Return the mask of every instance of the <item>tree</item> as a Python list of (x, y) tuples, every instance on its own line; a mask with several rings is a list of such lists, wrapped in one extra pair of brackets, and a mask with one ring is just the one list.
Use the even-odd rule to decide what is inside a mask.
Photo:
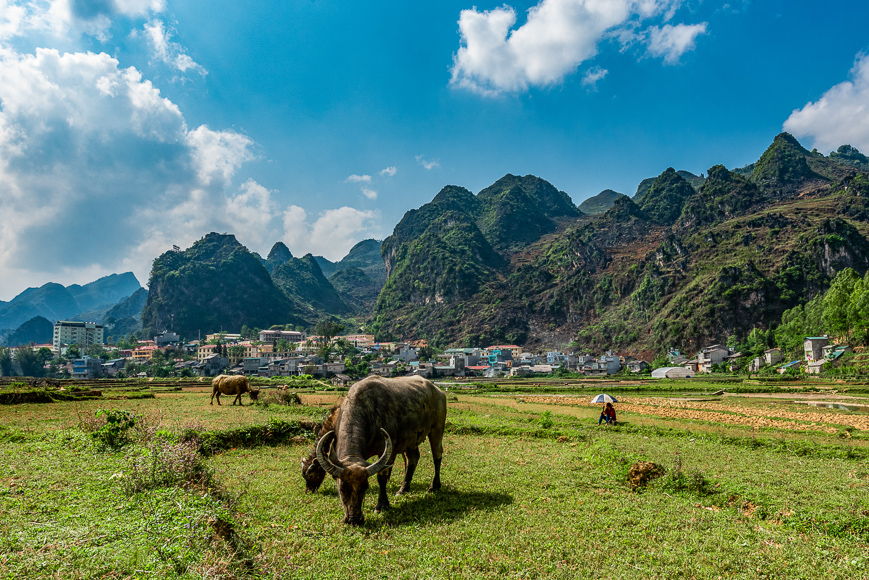
[(51, 350), (47, 347), (41, 347), (37, 353), (37, 357), (41, 365), (43, 366), (54, 358)]
[(18, 366), (23, 376), (35, 377), (39, 377), (44, 375), (43, 363), (41, 363), (37, 354), (31, 347), (22, 347), (15, 351), (14, 361)]
[(340, 322), (324, 319), (317, 323), (314, 329), (314, 333), (323, 337), (323, 341), (327, 344), (330, 344), (332, 338), (340, 334), (345, 330), (346, 326)]
[(105, 358), (106, 352), (103, 346), (98, 344), (93, 344), (86, 349), (86, 354), (91, 357), (96, 358)]
[(823, 299), (823, 319), (830, 331), (837, 336), (850, 336), (853, 320), (851, 298), (857, 289), (856, 295), (862, 293), (862, 281), (859, 275), (851, 268), (846, 268), (837, 274), (830, 287)]
[(74, 359), (81, 358), (81, 352), (77, 344), (73, 343), (67, 347), (66, 354), (67, 359)]
[(240, 345), (233, 345), (228, 348), (228, 352), (229, 358), (234, 359), (240, 359), (244, 357), (245, 353), (245, 347)]
[(5, 376), (13, 376), (13, 362), (12, 357), (10, 352), (7, 348), (0, 346), (0, 375)]

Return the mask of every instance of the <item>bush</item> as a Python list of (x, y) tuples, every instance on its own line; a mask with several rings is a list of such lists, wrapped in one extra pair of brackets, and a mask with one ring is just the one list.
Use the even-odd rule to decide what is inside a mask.
[(161, 432), (148, 446), (144, 453), (130, 458), (130, 473), (123, 478), (125, 489), (130, 494), (155, 488), (176, 486), (184, 488), (198, 487), (203, 488), (213, 487), (213, 474), (204, 461), (199, 452), (200, 444), (195, 438), (177, 443), (172, 435), (164, 436)]
[(551, 411), (545, 411), (540, 417), (538, 424), (543, 429), (550, 429), (554, 424)]
[(673, 468), (663, 482), (662, 486), (664, 490), (673, 493), (688, 493), (700, 497), (710, 495), (714, 493), (713, 482), (705, 476), (701, 470), (696, 470), (688, 472), (683, 470), (682, 460), (681, 455), (677, 453)]
[(291, 392), (286, 389), (286, 387), (280, 387), (282, 388), (270, 390), (261, 394), (255, 404), (266, 406), (271, 405), (282, 405), (286, 406), (293, 405), (301, 405), (301, 398), (295, 392)]
[(108, 448), (117, 449), (131, 441), (129, 431), (137, 424), (139, 416), (129, 411), (116, 409), (99, 409), (95, 413), (93, 418), (85, 418), (79, 417), (79, 427), (97, 441)]

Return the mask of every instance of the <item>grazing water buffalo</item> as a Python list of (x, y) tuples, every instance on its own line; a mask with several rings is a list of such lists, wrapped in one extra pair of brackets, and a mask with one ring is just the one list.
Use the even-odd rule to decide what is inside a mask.
[[(326, 475), (325, 471), (320, 465), (316, 457), (316, 442), (306, 457), (302, 457), (301, 464), (303, 477), (306, 483), (306, 493), (313, 493), (317, 491)], [(317, 441), (322, 438), (325, 434), (335, 429), (335, 423), (340, 407), (336, 405), (330, 409), (329, 414), (317, 430)]]
[(212, 391), (211, 402), (212, 406), (216, 395), (218, 405), (221, 405), (220, 400), (220, 395), (235, 395), (236, 397), (232, 404), (241, 404), (241, 395), (245, 393), (249, 393), (252, 400), (256, 401), (260, 391), (251, 387), (249, 379), (243, 376), (217, 375), (212, 381)]
[[(302, 475), (306, 483), (306, 488), (305, 493), (313, 493), (318, 490), (326, 476), (326, 471), (321, 467), (317, 458), (317, 443), (315, 442), (307, 457), (301, 457)], [(316, 440), (317, 442), (327, 433), (335, 429), (335, 422), (341, 407), (337, 405), (330, 408), (329, 413), (322, 423), (314, 429), (317, 431)], [(406, 454), (402, 454), (405, 464), (405, 468), (407, 468), (407, 458)]]
[[(429, 492), (441, 489), (440, 470), (443, 453), (442, 443), (446, 416), (446, 398), (443, 392), (425, 378), (415, 376), (390, 379), (370, 376), (352, 386), (340, 407), (334, 415), (334, 429), (324, 434), (317, 443), (316, 457), (323, 470), (337, 479), (339, 494), (345, 511), (344, 524), (364, 524), (362, 507), (364, 496), (369, 486), (368, 478), (377, 474), (379, 494), (375, 512), (390, 508), (386, 490), (395, 456), (405, 454), (405, 476), (397, 494), (407, 493), (420, 456), (419, 445), (428, 437), (434, 461), (435, 473)], [(374, 464), (367, 464), (367, 458), (378, 454), (379, 458)]]

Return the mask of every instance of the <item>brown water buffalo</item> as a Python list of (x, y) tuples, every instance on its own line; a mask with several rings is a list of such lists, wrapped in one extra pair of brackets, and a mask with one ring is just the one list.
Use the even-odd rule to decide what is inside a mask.
[(250, 382), (248, 378), (243, 376), (219, 375), (212, 380), (212, 391), (211, 402), (212, 406), (216, 395), (218, 405), (221, 405), (220, 400), (220, 395), (235, 395), (236, 397), (231, 405), (237, 404), (241, 405), (241, 395), (247, 392), (253, 401), (257, 400), (260, 390), (250, 387)]
[[(390, 379), (369, 377), (353, 385), (336, 413), (333, 430), (324, 434), (317, 444), (316, 455), (320, 466), (337, 480), (339, 494), (345, 511), (344, 524), (364, 524), (362, 507), (365, 494), (369, 486), (368, 478), (376, 474), (378, 479), (379, 494), (375, 512), (390, 508), (386, 490), (395, 456), (405, 454), (405, 476), (397, 494), (407, 493), (420, 456), (419, 445), (428, 437), (434, 461), (435, 474), (429, 491), (437, 491), (441, 487), (440, 470), (443, 454), (442, 442), (446, 417), (446, 398), (444, 393), (428, 380), (415, 376)], [(367, 464), (367, 458), (376, 455), (380, 457), (374, 464)]]

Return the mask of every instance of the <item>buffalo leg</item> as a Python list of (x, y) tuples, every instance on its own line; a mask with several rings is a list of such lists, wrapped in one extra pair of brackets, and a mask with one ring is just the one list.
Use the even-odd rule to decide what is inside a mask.
[(435, 473), (429, 492), (435, 492), (441, 489), (440, 471), (443, 454), (443, 447), (442, 443), (443, 435), (443, 430), (433, 431), (429, 436), (435, 469)]
[(216, 391), (213, 391), (211, 398), (210, 406), (211, 405), (213, 405), (214, 400)]
[(390, 505), (386, 489), (391, 474), (392, 468), (384, 469), (377, 474), (377, 478), (379, 487), (379, 493), (377, 505), (375, 507), (375, 512), (379, 512), (384, 511), (390, 508)]
[(404, 454), (405, 460), (405, 472), (404, 479), (396, 495), (401, 495), (409, 491), (411, 482), (420, 457), (420, 452), (418, 448), (414, 449), (410, 449)]

